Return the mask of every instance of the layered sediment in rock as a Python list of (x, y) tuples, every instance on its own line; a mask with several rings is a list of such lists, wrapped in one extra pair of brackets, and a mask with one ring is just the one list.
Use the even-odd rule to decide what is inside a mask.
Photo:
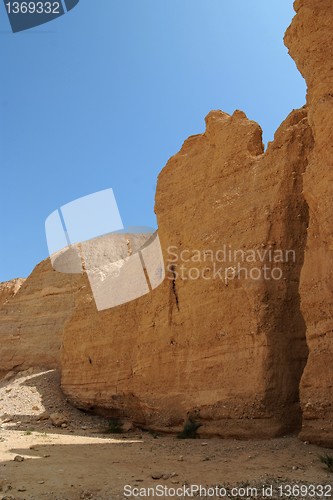
[(307, 341), (309, 348), (309, 357), (301, 383), (301, 401), (303, 412), (303, 426), (301, 436), (305, 439), (333, 446), (333, 274), (333, 65), (333, 3), (329, 0), (299, 0), (295, 2), (297, 14), (285, 37), (285, 41), (298, 67), (308, 84), (307, 102), (309, 121), (314, 137), (314, 148), (309, 158), (309, 163), (304, 176), (304, 195), (309, 207), (309, 224), (304, 264), (301, 275), (301, 306), (307, 329)]
[[(9, 292), (6, 298), (0, 306), (0, 335), (1, 343), (0, 352), (1, 356), (0, 371), (4, 373), (13, 369), (23, 369), (33, 366), (38, 366), (50, 368), (58, 365), (61, 340), (65, 322), (73, 310), (75, 302), (75, 296), (78, 292), (82, 283), (82, 276), (63, 274), (53, 271), (49, 259), (42, 262), (37, 266), (29, 277), (21, 282), (15, 280), (11, 287), (16, 293)], [(9, 285), (4, 288), (8, 290)]]
[[(78, 306), (65, 328), (62, 355), (62, 388), (73, 402), (82, 408), (99, 410), (106, 414), (124, 416), (143, 426), (165, 430), (178, 430), (189, 413), (202, 423), (201, 433), (241, 437), (274, 436), (297, 428), (300, 422), (298, 395), (299, 382), (307, 357), (304, 322), (299, 309), (298, 282), (303, 259), (308, 213), (302, 194), (302, 178), (313, 143), (305, 109), (292, 113), (276, 133), (275, 140), (264, 155), (260, 127), (237, 110), (232, 117), (219, 111), (208, 114), (206, 132), (187, 140), (179, 153), (172, 158), (159, 176), (156, 197), (156, 213), (168, 276), (164, 283), (149, 295), (110, 310), (97, 312), (91, 296), (82, 293), (78, 299)], [(229, 250), (251, 255), (256, 252), (255, 262), (241, 262), (243, 271), (234, 258), (219, 263), (216, 256)], [(268, 256), (291, 249), (295, 252), (291, 261), (275, 262)], [(264, 266), (279, 271), (277, 279), (263, 277)], [(254, 271), (255, 279), (248, 277)], [(236, 274), (229, 267), (236, 267)]]
[[(144, 427), (166, 431), (179, 431), (188, 416), (201, 423), (200, 434), (253, 438), (274, 436), (301, 428), (301, 438), (333, 446), (333, 309), (332, 293), (333, 245), (333, 156), (333, 68), (331, 64), (333, 53), (333, 9), (331, 0), (296, 0), (297, 14), (286, 34), (286, 44), (308, 84), (307, 106), (293, 111), (276, 132), (274, 140), (264, 153), (260, 127), (239, 111), (230, 116), (218, 110), (207, 115), (205, 133), (189, 138), (161, 172), (158, 182), (155, 207), (167, 275), (165, 281), (149, 294), (119, 306), (98, 313), (86, 274), (68, 275), (53, 271), (48, 261), (41, 263), (13, 296), (11, 285), (0, 286), (0, 306), (1, 370), (34, 365), (55, 366), (59, 361), (61, 341), (62, 389), (76, 406), (114, 416), (125, 417)], [(124, 256), (128, 249), (126, 244), (121, 246)]]

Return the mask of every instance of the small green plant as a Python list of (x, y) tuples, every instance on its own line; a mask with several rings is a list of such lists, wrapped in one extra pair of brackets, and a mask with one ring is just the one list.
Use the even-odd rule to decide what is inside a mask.
[(122, 433), (122, 425), (120, 421), (116, 418), (110, 418), (108, 421), (108, 426), (105, 432), (107, 433), (114, 434), (118, 434)]
[(326, 454), (327, 455), (319, 456), (320, 461), (327, 467), (330, 472), (333, 472), (333, 456)]
[(29, 430), (25, 431), (25, 435), (32, 435), (32, 434), (34, 430), (35, 429), (27, 429)]
[(151, 436), (155, 439), (158, 439), (159, 437), (159, 435), (155, 432), (151, 430), (148, 431)]
[(190, 419), (189, 419), (185, 422), (183, 430), (177, 435), (178, 440), (179, 439), (195, 439), (198, 437), (197, 432), (198, 428), (202, 425), (201, 424)]

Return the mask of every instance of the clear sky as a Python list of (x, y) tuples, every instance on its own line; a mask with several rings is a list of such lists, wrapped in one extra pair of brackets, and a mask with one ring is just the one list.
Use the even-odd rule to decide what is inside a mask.
[(47, 216), (58, 207), (77, 198), (111, 187), (114, 191), (124, 224), (128, 226), (155, 226), (156, 221), (153, 209), (157, 175), (170, 157), (177, 152), (187, 136), (204, 131), (204, 117), (213, 108), (231, 113), (240, 108), (263, 126), (265, 142), (272, 139), (275, 130), (292, 109), (302, 106), (305, 101), (305, 84), (283, 44), (283, 35), (293, 16), (292, 0), (187, 0), (81, 0), (77, 7), (64, 16), (33, 30), (12, 35), (3, 2), (0, 6), (0, 171), (1, 175), (0, 190), (1, 210), (0, 281), (27, 276), (38, 262), (48, 256), (43, 224)]

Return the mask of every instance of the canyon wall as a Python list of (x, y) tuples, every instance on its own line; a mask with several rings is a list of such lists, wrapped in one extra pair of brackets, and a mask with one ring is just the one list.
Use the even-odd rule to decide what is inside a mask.
[(299, 0), (294, 3), (297, 14), (286, 34), (285, 41), (300, 71), (308, 84), (307, 105), (309, 121), (314, 137), (314, 145), (304, 177), (304, 195), (309, 207), (309, 224), (304, 265), (302, 269), (300, 290), (301, 296), (301, 306), (307, 329), (307, 341), (309, 348), (309, 357), (301, 383), (301, 401), (303, 413), (303, 425), (301, 438), (333, 446), (333, 259), (333, 65), (333, 5), (331, 0)]
[(149, 294), (119, 306), (98, 312), (85, 274), (63, 274), (53, 270), (48, 260), (40, 263), (26, 281), (0, 285), (0, 304), (1, 372), (39, 365), (49, 367), (61, 365), (63, 390), (71, 401), (80, 408), (131, 420), (141, 427), (171, 432), (180, 430), (189, 416), (201, 424), (200, 434), (242, 438), (269, 437), (300, 430), (302, 439), (333, 446), (333, 322), (332, 318), (333, 212), (332, 204), (333, 176), (333, 73), (332, 61), (333, 43), (333, 6), (330, 0), (296, 0), (296, 16), (286, 34), (285, 43), (308, 84), (307, 105), (292, 112), (282, 124), (264, 153), (260, 127), (238, 110), (231, 116), (221, 111), (213, 111), (206, 117), (206, 132), (188, 139), (159, 175), (155, 208), (167, 275), (163, 283)]
[[(332, 5), (329, 1), (299, 0), (295, 2), (296, 16), (286, 35), (286, 44), (308, 84), (307, 107), (294, 112), (279, 129), (267, 152), (263, 154), (259, 128), (238, 112), (232, 117), (216, 112), (208, 115), (206, 133), (189, 139), (161, 173), (156, 194), (156, 210), (164, 256), (168, 258), (168, 247), (178, 254), (183, 250), (215, 251), (225, 244), (235, 248), (268, 248), (296, 249), (295, 265), (283, 265), (284, 279), (280, 281), (248, 282), (244, 279), (228, 280), (188, 280), (180, 278), (177, 271), (178, 262), (169, 267), (168, 281), (149, 296), (98, 316), (98, 329), (94, 330), (95, 316), (86, 299), (67, 326), (63, 353), (63, 388), (78, 405), (123, 413), (144, 424), (165, 428), (178, 425), (185, 414), (194, 411), (203, 424), (203, 432), (237, 436), (274, 435), (297, 427), (299, 422), (298, 385), (305, 365), (300, 387), (301, 408), (303, 413), (301, 438), (332, 445), (332, 288), (332, 116)], [(72, 342), (83, 314), (86, 322), (81, 331), (80, 344), (86, 346), (85, 353), (78, 356), (76, 369)], [(88, 360), (87, 373), (74, 374), (85, 355)], [(97, 333), (86, 343), (86, 330)], [(203, 270), (202, 262), (193, 266)], [(105, 360), (108, 349), (112, 354)]]
[(52, 269), (49, 258), (36, 266), (31, 275), (25, 280), (16, 280), (0, 286), (0, 292), (7, 290), (5, 300), (0, 301), (0, 332), (1, 346), (0, 351), (1, 357), (0, 372), (5, 373), (13, 369), (24, 369), (33, 366), (38, 366), (50, 368), (59, 365), (59, 354), (64, 324), (73, 309), (75, 301), (75, 296), (78, 292), (82, 283), (82, 275), (72, 275), (58, 273)]
[[(302, 195), (302, 177), (314, 142), (305, 110), (293, 111), (276, 133), (275, 139), (264, 154), (260, 127), (238, 111), (231, 116), (217, 110), (207, 116), (205, 133), (188, 139), (179, 153), (170, 160), (159, 176), (156, 195), (156, 211), (161, 242), (168, 274), (163, 284), (148, 295), (110, 310), (98, 312), (90, 295), (80, 293), (75, 311), (65, 327), (62, 351), (62, 388), (75, 405), (107, 414), (129, 418), (139, 425), (159, 430), (179, 430), (189, 414), (201, 422), (200, 434), (242, 437), (262, 437), (279, 435), (297, 429), (300, 424), (299, 383), (308, 355), (305, 339), (305, 326), (299, 307), (298, 284), (305, 246), (308, 211)], [(235, 261), (216, 262), (203, 256), (215, 255), (226, 247), (246, 253), (263, 252), (264, 261), (242, 262), (243, 270), (237, 269), (238, 276), (229, 267), (238, 265)], [(269, 252), (290, 250), (295, 252), (294, 260), (276, 263), (269, 260)], [(264, 265), (269, 269), (278, 268), (280, 279), (263, 278)], [(185, 249), (186, 261), (174, 261)], [(256, 268), (254, 280), (246, 275)], [(199, 252), (201, 260), (188, 260)], [(223, 270), (216, 275), (215, 263)]]

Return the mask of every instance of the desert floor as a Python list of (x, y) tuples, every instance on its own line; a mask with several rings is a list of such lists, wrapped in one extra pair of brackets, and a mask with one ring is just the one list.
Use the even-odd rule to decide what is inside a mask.
[[(263, 441), (244, 441), (213, 439), (180, 440), (172, 436), (154, 436), (150, 433), (134, 431), (117, 435), (104, 433), (108, 423), (100, 417), (88, 415), (71, 407), (60, 392), (58, 374), (52, 371), (36, 373), (30, 370), (18, 375), (11, 374), (0, 382), (0, 499), (60, 499), (115, 499), (148, 497), (165, 498), (190, 498), (190, 486), (195, 485), (213, 489), (196, 493), (196, 498), (323, 498), (333, 498), (333, 476), (320, 461), (318, 456), (333, 452), (299, 441), (295, 436)], [(65, 417), (66, 423), (60, 428), (54, 427), (48, 415), (59, 413)], [(262, 486), (274, 488), (263, 493)], [(310, 484), (325, 486), (316, 488)]]

